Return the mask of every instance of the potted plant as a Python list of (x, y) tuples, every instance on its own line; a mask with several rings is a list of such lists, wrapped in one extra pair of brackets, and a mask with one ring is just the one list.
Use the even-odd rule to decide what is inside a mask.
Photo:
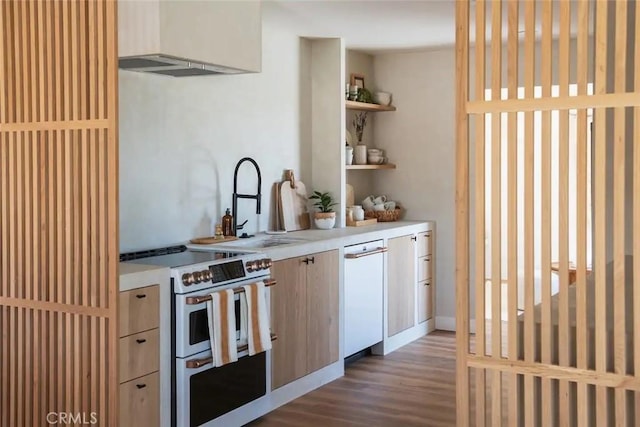
[(313, 205), (314, 207), (318, 208), (318, 211), (314, 213), (314, 222), (317, 228), (322, 229), (330, 229), (334, 227), (336, 218), (336, 213), (331, 208), (339, 203), (334, 201), (331, 195), (327, 192), (322, 193), (318, 191), (315, 191), (309, 198), (310, 199), (316, 200)]

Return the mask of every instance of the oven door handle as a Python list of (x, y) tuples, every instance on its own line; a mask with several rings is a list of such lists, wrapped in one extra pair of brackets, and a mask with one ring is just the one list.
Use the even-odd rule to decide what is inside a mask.
[[(195, 305), (203, 303), (212, 299), (210, 294), (205, 295), (192, 297), (186, 297), (185, 300), (187, 305)], [(276, 285), (276, 280), (272, 279), (263, 280), (265, 287), (268, 287)], [(234, 294), (238, 294), (244, 292), (244, 288), (233, 288)]]
[[(186, 367), (189, 369), (196, 369), (204, 366), (208, 364), (213, 364), (213, 357), (207, 357), (209, 358), (197, 359), (193, 359), (186, 361)], [(239, 353), (248, 349), (248, 345), (244, 344), (246, 345), (239, 346), (237, 350)], [(270, 335), (271, 341), (277, 340), (277, 335), (272, 333)]]

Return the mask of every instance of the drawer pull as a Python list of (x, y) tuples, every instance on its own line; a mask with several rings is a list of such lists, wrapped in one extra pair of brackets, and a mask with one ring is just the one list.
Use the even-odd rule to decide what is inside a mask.
[(137, 293), (136, 298), (141, 299), (146, 298), (147, 295), (145, 294), (138, 294)]
[(415, 236), (411, 237), (411, 240), (415, 242), (416, 240), (417, 242), (417, 238), (418, 237)]
[(146, 387), (146, 384), (136, 384), (136, 386), (138, 389), (142, 389)]
[(139, 344), (145, 343), (148, 340), (144, 339), (136, 339), (136, 342)]

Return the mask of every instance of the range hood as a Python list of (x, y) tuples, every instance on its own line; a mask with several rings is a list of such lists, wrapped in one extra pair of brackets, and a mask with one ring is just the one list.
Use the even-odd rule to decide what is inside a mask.
[(129, 0), (118, 2), (118, 45), (119, 69), (178, 77), (261, 72), (262, 23), (261, 0), (209, 0)]
[(238, 69), (199, 62), (189, 60), (161, 54), (143, 55), (119, 58), (119, 68), (131, 71), (145, 72), (177, 77), (200, 76), (204, 75), (225, 74), (237, 74), (247, 72)]

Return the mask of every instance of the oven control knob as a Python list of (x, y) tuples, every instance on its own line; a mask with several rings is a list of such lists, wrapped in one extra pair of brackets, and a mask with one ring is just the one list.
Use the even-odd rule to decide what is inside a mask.
[(194, 272), (193, 275), (195, 282), (196, 283), (200, 283), (204, 281), (203, 272), (199, 271), (198, 272)]
[(259, 268), (260, 270), (264, 270), (269, 269), (272, 265), (272, 260), (268, 258), (263, 259), (259, 260)]
[(186, 273), (182, 275), (182, 279), (183, 283), (185, 286), (189, 286), (195, 283), (193, 274), (187, 273)]
[(205, 270), (202, 272), (204, 281), (210, 281), (213, 279), (213, 275), (211, 271), (209, 270)]
[(246, 268), (248, 272), (253, 272), (258, 270), (259, 268), (259, 262), (257, 261), (248, 261), (246, 264)]

